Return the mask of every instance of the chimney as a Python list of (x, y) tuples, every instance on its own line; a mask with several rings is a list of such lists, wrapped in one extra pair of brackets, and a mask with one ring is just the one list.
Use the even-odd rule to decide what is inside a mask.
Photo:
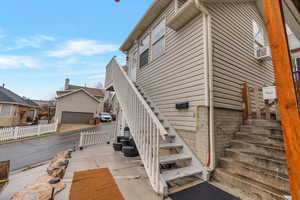
[(70, 79), (68, 78), (66, 79), (65, 80), (65, 88), (63, 89), (68, 90), (69, 88)]

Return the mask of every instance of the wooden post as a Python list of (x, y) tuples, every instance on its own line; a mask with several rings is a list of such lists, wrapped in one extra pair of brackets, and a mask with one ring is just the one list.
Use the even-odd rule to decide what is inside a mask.
[(243, 86), (242, 98), (243, 100), (243, 116), (244, 120), (252, 119), (251, 118), (252, 114), (251, 107), (251, 103), (249, 91), (249, 87), (247, 83), (244, 83)]
[(275, 72), (278, 98), (281, 118), (284, 136), (285, 147), (289, 173), (291, 192), (293, 200), (300, 200), (300, 124), (298, 108), (292, 70), (292, 65), (290, 56), (283, 12), (281, 0), (263, 0), (268, 33), (269, 37), (272, 54), (273, 63)]
[(260, 106), (261, 102), (259, 100), (259, 90), (258, 88), (254, 88), (254, 95), (255, 105), (256, 115), (257, 119), (261, 119), (262, 118), (261, 113)]

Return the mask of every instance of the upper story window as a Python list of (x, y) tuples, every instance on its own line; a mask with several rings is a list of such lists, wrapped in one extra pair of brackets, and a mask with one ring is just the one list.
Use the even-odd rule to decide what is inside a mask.
[(12, 108), (12, 106), (10, 105), (0, 105), (0, 116), (10, 116)]
[(147, 35), (145, 38), (140, 41), (139, 49), (140, 59), (139, 58), (140, 63), (139, 64), (140, 68), (148, 64), (149, 62), (149, 53), (150, 39), (150, 35)]
[(164, 18), (159, 24), (155, 26), (151, 33), (152, 52), (152, 59), (154, 59), (162, 55), (165, 51), (165, 39), (166, 25), (166, 21)]
[(265, 47), (266, 45), (265, 35), (263, 27), (260, 25), (255, 21), (253, 21), (253, 29), (254, 43), (255, 49), (262, 48), (260, 47)]

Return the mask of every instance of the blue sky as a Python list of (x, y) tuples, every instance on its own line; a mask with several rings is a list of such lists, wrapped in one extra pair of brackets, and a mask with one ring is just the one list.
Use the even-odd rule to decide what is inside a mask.
[(29, 0), (23, 1), (17, 0), (1, 1), (0, 16), (0, 84), (5, 83), (7, 88), (22, 96), (37, 99), (48, 99), (54, 97), (55, 91), (63, 87), (65, 78), (70, 78), (72, 84), (93, 86), (99, 81), (104, 82), (105, 76), (105, 67), (113, 55), (117, 55), (120, 59), (124, 61), (124, 57), (118, 50), (119, 47), (142, 16), (153, 0), (121, 0), (120, 4), (112, 0), (49, 0), (45, 1), (35, 0)]

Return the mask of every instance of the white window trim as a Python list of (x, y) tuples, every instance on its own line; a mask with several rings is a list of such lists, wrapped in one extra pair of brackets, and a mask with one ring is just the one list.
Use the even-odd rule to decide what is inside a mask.
[[(140, 55), (146, 51), (148, 49), (150, 49), (151, 45), (151, 34), (150, 33), (146, 33), (148, 34), (144, 34), (146, 35), (139, 40), (139, 46), (138, 44), (139, 48), (139, 55)], [(147, 38), (148, 37), (149, 37), (149, 41), (148, 48), (146, 48), (142, 50), (141, 49), (141, 42)]]
[[(162, 16), (160, 20), (151, 28), (150, 39), (151, 46), (150, 55), (151, 60), (149, 61), (153, 61), (155, 60), (163, 55), (164, 55), (165, 51), (166, 51), (166, 41), (164, 41), (163, 51), (164, 53), (163, 53), (159, 56), (155, 58), (153, 58), (153, 52), (152, 54), (153, 49), (153, 46), (158, 42), (163, 39), (165, 40), (167, 30), (165, 29), (167, 29), (166, 22), (167, 18), (164, 16)], [(164, 21), (164, 30), (162, 35), (155, 40), (152, 41), (152, 31), (159, 25)]]

